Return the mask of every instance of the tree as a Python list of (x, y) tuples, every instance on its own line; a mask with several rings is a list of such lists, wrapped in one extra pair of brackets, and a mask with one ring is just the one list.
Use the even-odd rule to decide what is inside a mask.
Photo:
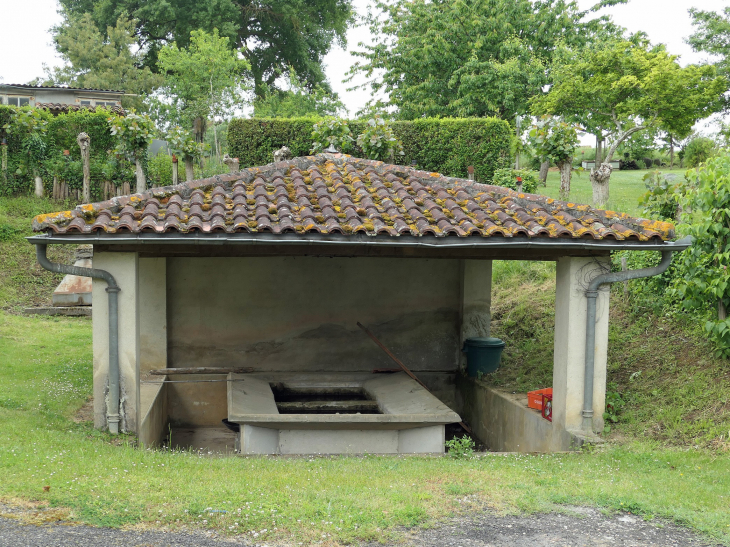
[(174, 126), (167, 132), (166, 139), (171, 151), (183, 159), (186, 175), (186, 181), (190, 181), (194, 180), (194, 162), (199, 159), (208, 147), (206, 144), (196, 142), (192, 137), (190, 133), (179, 126)]
[(655, 128), (680, 136), (688, 134), (696, 121), (720, 109), (722, 105), (722, 95), (727, 87), (726, 78), (716, 75), (715, 67), (690, 65), (681, 68), (675, 56), (668, 54), (662, 46), (651, 48), (647, 41), (640, 37), (632, 41), (617, 41), (596, 44), (586, 48), (562, 48), (553, 67), (554, 84), (548, 94), (533, 99), (534, 114), (556, 114), (578, 123), (590, 133), (608, 132), (611, 144), (602, 164), (591, 170), (590, 178), (593, 186), (593, 202), (595, 206), (605, 206), (609, 198), (610, 162), (618, 146), (633, 134), (649, 128)]
[(605, 0), (589, 11), (579, 11), (575, 2), (566, 0), (466, 0), (457, 2), (422, 0), (378, 0), (375, 5), (384, 15), (380, 16), (370, 13), (367, 20), (376, 43), (354, 54), (364, 59), (351, 67), (350, 78), (361, 72), (371, 80), (365, 86), (370, 86), (374, 95), (384, 91), (388, 96), (387, 106), (397, 107), (397, 116), (402, 119), (457, 116), (497, 116), (508, 120), (527, 112), (529, 99), (540, 92), (542, 87), (550, 81), (549, 69), (555, 47), (561, 40), (571, 44), (583, 44), (598, 32), (611, 34), (617, 30), (605, 17), (580, 22), (599, 6), (623, 3), (624, 0)]
[(346, 30), (353, 17), (351, 0), (106, 0), (59, 0), (66, 18), (78, 17), (86, 13), (91, 14), (97, 27), (102, 31), (114, 23), (120, 15), (125, 13), (136, 21), (135, 36), (139, 49), (145, 53), (144, 64), (154, 70), (157, 64), (157, 56), (161, 48), (173, 40), (180, 48), (188, 48), (193, 30), (203, 30), (211, 34), (215, 28), (236, 47), (241, 49), (251, 68), (257, 97), (263, 97), (265, 85), (274, 86), (278, 76), (292, 66), (311, 90), (318, 84), (327, 85), (321, 62), (335, 41), (345, 46)]
[(133, 109), (123, 116), (112, 114), (108, 119), (111, 134), (116, 136), (118, 143), (115, 152), (120, 155), (134, 162), (136, 173), (136, 193), (143, 193), (146, 188), (146, 179), (142, 163), (146, 159), (147, 149), (154, 137), (156, 129), (154, 123), (147, 114), (137, 114)]
[(725, 7), (723, 11), (719, 13), (710, 11), (704, 11), (693, 8), (689, 10), (692, 19), (692, 23), (697, 29), (686, 41), (695, 51), (708, 53), (719, 57), (716, 66), (720, 74), (730, 76), (730, 25), (730, 7)]
[[(141, 54), (132, 52), (135, 21), (127, 19), (123, 14), (116, 21), (115, 26), (108, 26), (104, 36), (97, 28), (90, 14), (86, 13), (79, 17), (68, 19), (54, 30), (54, 42), (57, 50), (66, 64), (64, 66), (51, 68), (44, 66), (46, 78), (44, 84), (49, 85), (65, 85), (84, 88), (121, 90), (134, 95), (147, 95), (162, 83), (162, 76), (153, 73), (148, 67), (141, 67)], [(142, 98), (130, 96), (122, 99), (124, 107), (142, 107)]]
[(336, 93), (331, 93), (319, 84), (309, 91), (294, 70), (290, 68), (287, 89), (278, 89), (265, 85), (263, 97), (254, 99), (254, 118), (289, 118), (313, 116), (322, 117), (334, 116), (348, 112)]
[(2, 127), (10, 134), (18, 136), (21, 140), (21, 148), (24, 154), (24, 167), (30, 171), (34, 178), (36, 197), (43, 197), (44, 191), (41, 173), (42, 162), (48, 156), (48, 144), (46, 139), (50, 115), (48, 111), (27, 107), (15, 110), (9, 123)]
[(572, 161), (578, 142), (578, 134), (576, 126), (551, 116), (542, 116), (530, 130), (529, 134), (531, 142), (539, 156), (555, 163), (559, 168), (561, 180), (560, 191), (560, 199), (567, 200), (569, 196), (572, 171)]
[(211, 35), (201, 30), (192, 31), (189, 46), (181, 49), (174, 43), (164, 47), (159, 53), (158, 65), (166, 74), (164, 85), (161, 90), (164, 117), (169, 121), (192, 128), (196, 142), (203, 142), (207, 126), (207, 120), (229, 115), (234, 106), (243, 102), (243, 94), (247, 89), (241, 74), (251, 67), (247, 61), (239, 57), (241, 52), (229, 49), (229, 39), (219, 35), (215, 28)]

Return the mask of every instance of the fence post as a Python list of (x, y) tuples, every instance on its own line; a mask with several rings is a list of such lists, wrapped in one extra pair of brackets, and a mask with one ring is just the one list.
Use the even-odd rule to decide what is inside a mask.
[(177, 157), (174, 153), (172, 156), (172, 185), (177, 185), (178, 183), (178, 159)]
[(2, 141), (0, 145), (2, 149), (2, 177), (4, 186), (7, 186), (7, 143), (6, 138), (3, 137)]
[(470, 165), (470, 166), (467, 167), (468, 175), (468, 180), (473, 181), (475, 180), (474, 169), (474, 167)]
[(83, 170), (82, 200), (86, 203), (91, 203), (90, 182), (90, 138), (88, 134), (82, 131), (77, 137), (77, 142), (80, 148)]

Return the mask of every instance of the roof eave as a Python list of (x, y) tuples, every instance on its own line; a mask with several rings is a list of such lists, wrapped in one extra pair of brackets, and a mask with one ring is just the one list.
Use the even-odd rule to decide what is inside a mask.
[(452, 236), (443, 237), (425, 236), (369, 236), (361, 234), (344, 235), (336, 234), (296, 234), (250, 233), (228, 234), (224, 233), (206, 234), (155, 234), (151, 233), (133, 234), (109, 234), (99, 232), (94, 234), (43, 234), (25, 238), (31, 243), (57, 244), (144, 245), (209, 245), (213, 246), (228, 245), (300, 246), (315, 245), (352, 245), (458, 249), (477, 248), (525, 249), (584, 250), (606, 251), (617, 250), (654, 251), (683, 251), (693, 243), (690, 237), (676, 241), (596, 240), (559, 238), (555, 239), (519, 237), (491, 237), (487, 238), (475, 236), (460, 238)]

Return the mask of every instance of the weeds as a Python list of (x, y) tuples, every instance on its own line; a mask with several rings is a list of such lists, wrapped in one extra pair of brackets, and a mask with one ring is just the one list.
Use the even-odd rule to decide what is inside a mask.
[(460, 438), (454, 438), (446, 442), (445, 445), (448, 451), (448, 455), (452, 458), (457, 459), (468, 459), (472, 458), (474, 453), (475, 441), (466, 435)]

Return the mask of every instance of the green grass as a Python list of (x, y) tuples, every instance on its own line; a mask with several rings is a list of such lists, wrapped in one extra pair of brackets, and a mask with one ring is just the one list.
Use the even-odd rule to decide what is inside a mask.
[[(38, 264), (35, 257), (35, 248), (23, 238), (34, 235), (31, 229), (32, 219), (35, 215), (67, 209), (72, 206), (66, 203), (61, 203), (50, 200), (27, 197), (12, 198), (8, 197), (0, 197), (0, 255), (2, 263), (0, 267), (0, 308), (17, 314), (25, 307), (49, 305), (53, 290), (64, 276), (42, 269)], [(51, 260), (66, 263), (73, 262), (73, 246), (56, 245), (49, 247), (48, 255)]]
[[(643, 216), (641, 209), (638, 203), (639, 198), (647, 191), (642, 177), (649, 171), (643, 170), (624, 171), (614, 170), (611, 176), (610, 182), (609, 201), (606, 208), (636, 216)], [(584, 204), (592, 204), (592, 190), (588, 171), (579, 174), (573, 172), (569, 201)], [(558, 171), (549, 171), (547, 181), (547, 187), (538, 187), (537, 193), (546, 195), (555, 199), (559, 198), (560, 179)], [(662, 169), (661, 173), (673, 173), (682, 178), (686, 171), (685, 169)]]

